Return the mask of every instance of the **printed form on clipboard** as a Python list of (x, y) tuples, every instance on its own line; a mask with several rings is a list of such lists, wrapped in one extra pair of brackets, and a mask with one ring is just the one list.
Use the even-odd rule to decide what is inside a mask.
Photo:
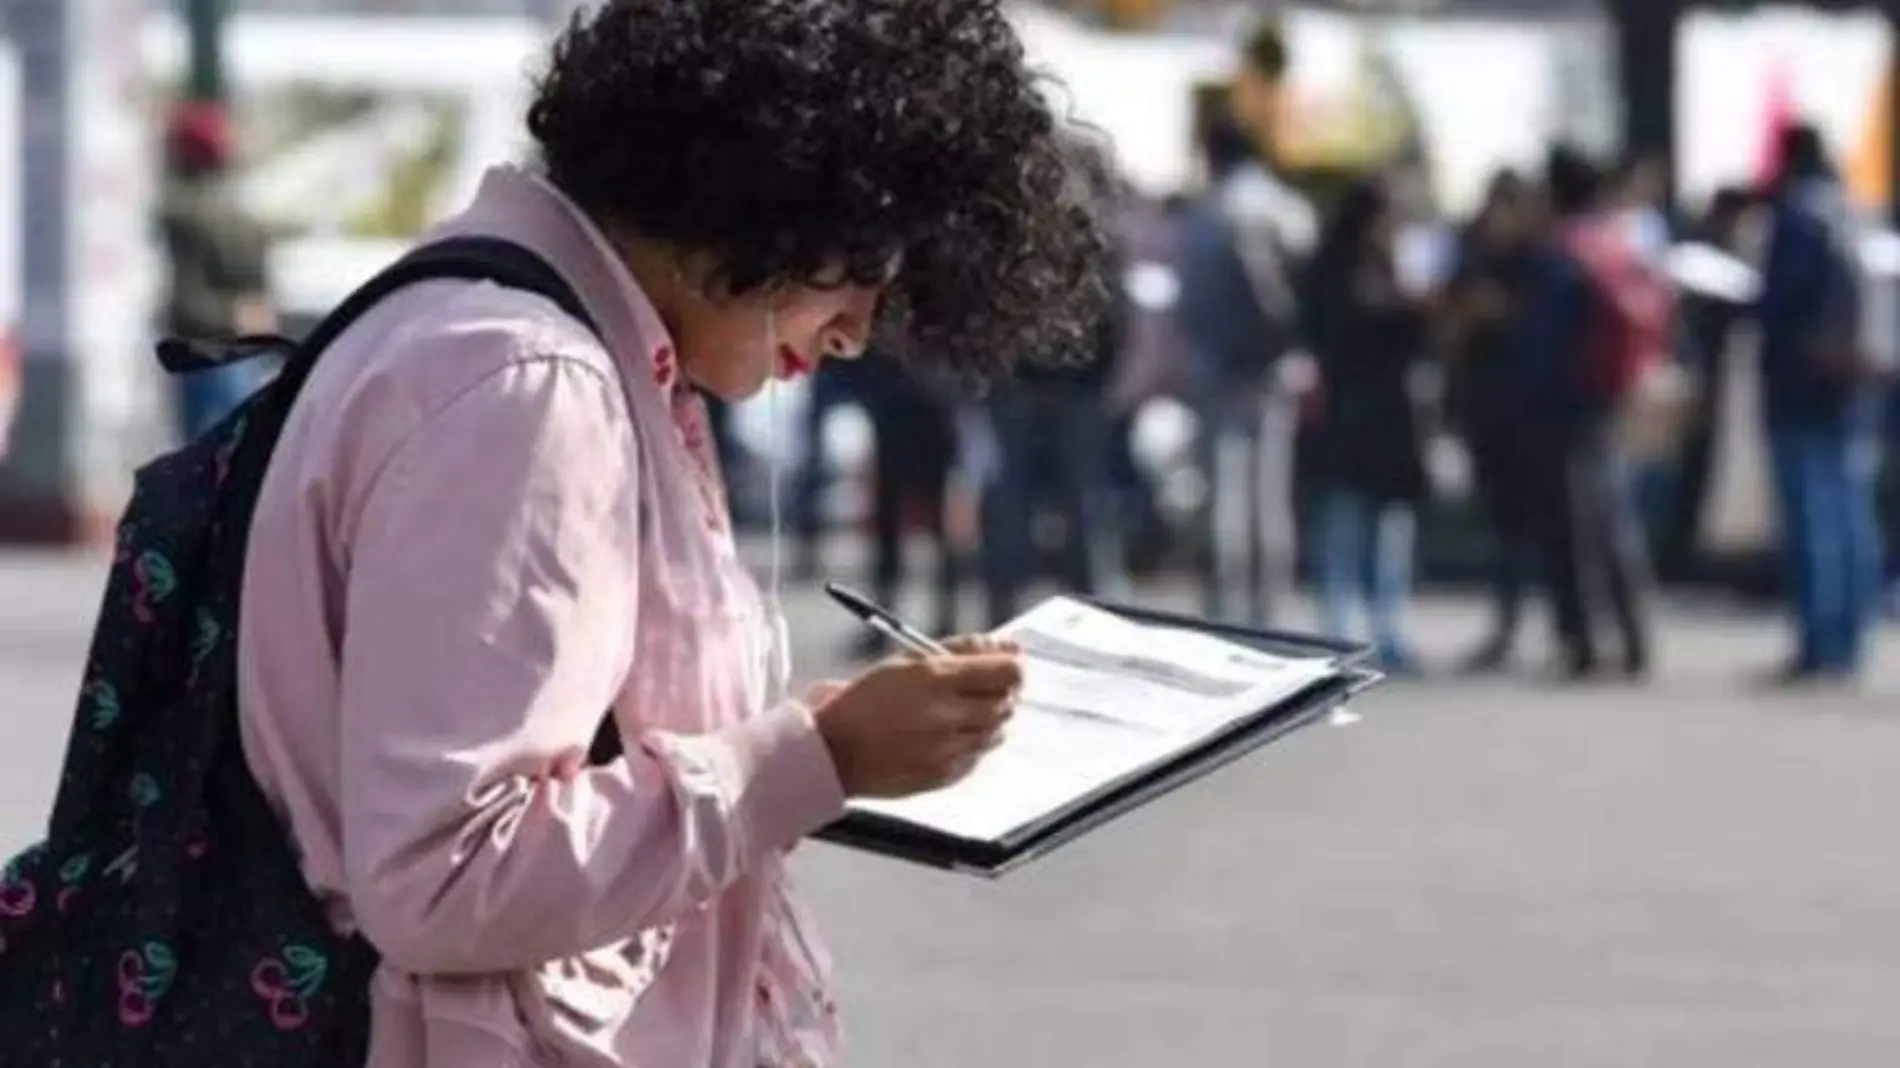
[(854, 801), (850, 810), (886, 818), (968, 842), (994, 843), (1020, 834), (1114, 786), (1157, 767), (1349, 673), (1334, 656), (1287, 657), (1184, 628), (1136, 621), (1071, 598), (1054, 598), (997, 631), (1021, 644), (1025, 655), (1025, 684), (1016, 714), (1005, 730), (1003, 742), (964, 780), (946, 789), (897, 801)]

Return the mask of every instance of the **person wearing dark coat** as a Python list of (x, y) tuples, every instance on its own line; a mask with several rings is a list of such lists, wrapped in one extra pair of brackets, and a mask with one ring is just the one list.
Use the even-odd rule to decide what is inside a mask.
[(1863, 322), (1866, 281), (1858, 257), (1861, 231), (1819, 132), (1803, 124), (1787, 131), (1782, 148), (1784, 168), (1769, 197), (1770, 233), (1762, 286), (1755, 308), (1761, 334), (1761, 381), (1789, 594), (1795, 616), (1797, 644), (1792, 657), (1769, 680), (1782, 685), (1852, 681), (1863, 669), (1877, 604), (1881, 550), (1874, 501), (1878, 380)]
[[(1007, 380), (994, 382), (986, 392), (985, 412), (996, 448), (996, 463), (981, 494), (982, 570), (986, 609), (991, 627), (1002, 627), (1020, 612), (1022, 594), (1040, 574), (1042, 561), (1035, 532), (1046, 507), (1060, 523), (1063, 534), (1058, 554), (1050, 562), (1063, 592), (1094, 596), (1109, 594), (1121, 585), (1122, 540), (1109, 464), (1111, 425), (1106, 397), (1125, 341), (1128, 312), (1122, 278), (1127, 248), (1118, 240), (1105, 255), (1105, 280), (1110, 296), (1082, 351), (1024, 360)], [(1079, 191), (1112, 214), (1127, 195), (1127, 188), (1104, 147), (1079, 137), (1071, 140)]]
[(1329, 220), (1304, 285), (1305, 336), (1319, 365), (1323, 401), (1314, 437), (1314, 476), (1320, 489), (1315, 535), (1327, 628), (1338, 637), (1350, 636), (1354, 600), (1363, 600), (1370, 616), (1370, 636), (1385, 666), (1398, 672), (1416, 668), (1400, 619), (1411, 588), (1417, 505), (1428, 488), (1411, 385), (1414, 368), (1423, 355), (1423, 312), (1399, 283), (1395, 263), (1395, 210), (1388, 190), (1377, 181), (1354, 184)]
[(1523, 321), (1533, 278), (1531, 261), (1538, 219), (1534, 192), (1516, 172), (1505, 171), (1495, 178), (1482, 207), (1461, 240), (1458, 262), (1442, 296), (1439, 319), (1440, 343), (1449, 373), (1449, 414), (1470, 452), (1477, 496), (1490, 534), (1489, 575), (1494, 611), (1492, 630), (1462, 665), (1467, 672), (1482, 673), (1504, 669), (1514, 654), (1527, 601), (1538, 572), (1535, 443), (1538, 427), (1526, 404), (1532, 355), (1525, 351)]
[[(956, 634), (958, 627), (958, 598), (962, 580), (962, 548), (953, 537), (950, 519), (951, 483), (959, 452), (954, 395), (944, 384), (925, 375), (892, 353), (884, 352), (863, 361), (855, 386), (873, 427), (875, 450), (871, 498), (872, 570), (872, 595), (885, 605), (898, 605), (905, 585), (906, 560), (905, 541), (914, 517), (936, 552), (934, 634)], [(878, 634), (868, 632), (854, 647), (859, 656), (877, 656), (889, 649)]]
[(1532, 261), (1524, 345), (1533, 365), (1527, 409), (1537, 421), (1534, 507), (1559, 653), (1555, 682), (1574, 683), (1601, 676), (1608, 665), (1600, 656), (1599, 630), (1606, 614), (1621, 642), (1623, 658), (1613, 669), (1630, 681), (1648, 677), (1653, 663), (1652, 576), (1628, 458), (1618, 436), (1624, 401), (1587, 382), (1599, 356), (1596, 343), (1611, 314), (1611, 297), (1580, 256), (1578, 246), (1623, 223), (1606, 205), (1602, 167), (1575, 147), (1559, 144), (1549, 150), (1545, 179), (1551, 210), (1551, 229)]
[(1203, 615), (1222, 622), (1264, 627), (1272, 623), (1295, 581), (1299, 548), (1295, 530), (1295, 462), (1303, 401), (1307, 399), (1311, 364), (1299, 337), (1296, 281), (1316, 240), (1317, 214), (1305, 194), (1282, 176), (1273, 153), (1275, 121), (1291, 54), (1278, 24), (1268, 21), (1248, 39), (1235, 80), (1197, 138), (1208, 185), (1183, 211), (1176, 252), (1181, 292), (1174, 316), (1184, 347), (1185, 391), (1197, 422), (1196, 459), (1206, 484)]

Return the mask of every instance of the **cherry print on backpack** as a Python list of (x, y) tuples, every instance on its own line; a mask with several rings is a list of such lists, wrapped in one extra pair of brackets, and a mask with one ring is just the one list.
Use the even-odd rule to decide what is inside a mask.
[(285, 948), (281, 958), (268, 958), (260, 962), (251, 973), (251, 988), (269, 1007), (271, 1020), (280, 1030), (295, 1030), (309, 1023), (309, 1004), (322, 990), (328, 973), (328, 962), (321, 953), (307, 946), (291, 945)]

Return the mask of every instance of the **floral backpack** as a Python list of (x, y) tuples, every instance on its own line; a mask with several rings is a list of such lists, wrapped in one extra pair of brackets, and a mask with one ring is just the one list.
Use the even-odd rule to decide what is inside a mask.
[(166, 370), (180, 374), (226, 360), (285, 355), (284, 370), (214, 430), (141, 470), (117, 542), (46, 840), (5, 865), (0, 893), (0, 1068), (218, 1068), (336, 1068), (365, 1062), (369, 1030), (368, 983), (378, 957), (365, 941), (338, 937), (303, 878), (288, 835), (247, 769), (238, 733), (236, 632), (248, 531), (267, 465), (295, 398), (324, 347), (381, 298), (416, 281), (449, 278), (482, 280), (539, 293), (591, 326), (580, 301), (552, 268), (526, 250), (497, 238), (453, 238), (417, 249), (356, 292), (299, 345), (271, 337), (205, 345), (166, 340), (158, 351)]

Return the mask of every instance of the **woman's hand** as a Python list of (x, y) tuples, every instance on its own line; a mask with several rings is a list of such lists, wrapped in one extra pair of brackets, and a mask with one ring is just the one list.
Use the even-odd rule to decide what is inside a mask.
[(950, 655), (925, 658), (902, 656), (874, 665), (849, 683), (818, 686), (811, 695), (817, 725), (830, 750), (844, 791), (848, 797), (900, 798), (941, 788), (965, 778), (983, 755), (1000, 742), (1000, 731), (1011, 715), (1022, 681), (1021, 656), (1015, 645), (985, 636), (951, 640)]

